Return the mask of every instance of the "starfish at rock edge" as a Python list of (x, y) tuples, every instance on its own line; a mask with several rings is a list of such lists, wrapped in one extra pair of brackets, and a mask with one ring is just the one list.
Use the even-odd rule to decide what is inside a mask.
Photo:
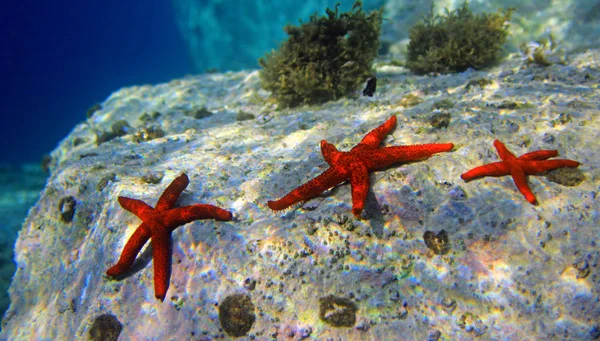
[(292, 191), (279, 200), (268, 201), (268, 207), (274, 210), (283, 210), (297, 203), (306, 201), (339, 184), (346, 180), (350, 180), (353, 206), (352, 211), (356, 217), (360, 217), (369, 188), (369, 173), (375, 170), (387, 167), (395, 163), (416, 161), (427, 158), (436, 153), (451, 151), (453, 147), (453, 143), (381, 147), (379, 145), (385, 137), (396, 126), (397, 118), (393, 116), (384, 123), (367, 134), (360, 143), (347, 152), (339, 152), (334, 145), (324, 140), (321, 141), (321, 149), (323, 157), (330, 167), (320, 175)]
[(151, 238), (152, 253), (154, 268), (154, 281), (155, 297), (163, 301), (169, 286), (171, 259), (171, 234), (173, 230), (182, 225), (196, 220), (212, 218), (221, 221), (228, 221), (232, 219), (232, 213), (215, 206), (206, 204), (196, 204), (182, 207), (174, 208), (176, 202), (183, 191), (189, 184), (188, 176), (184, 173), (175, 179), (164, 191), (154, 208), (140, 200), (119, 196), (118, 200), (121, 206), (126, 210), (135, 214), (142, 222), (127, 242), (117, 263), (106, 271), (107, 276), (117, 276), (129, 271), (137, 255), (146, 242)]
[(540, 150), (524, 154), (518, 158), (508, 150), (504, 144), (497, 139), (493, 143), (502, 161), (492, 163), (474, 168), (461, 175), (462, 180), (469, 181), (476, 178), (488, 176), (498, 176), (511, 175), (519, 191), (525, 196), (526, 200), (532, 204), (536, 204), (537, 201), (527, 182), (526, 175), (536, 175), (546, 171), (564, 167), (578, 167), (580, 163), (572, 160), (564, 159), (546, 160), (559, 154), (557, 150)]

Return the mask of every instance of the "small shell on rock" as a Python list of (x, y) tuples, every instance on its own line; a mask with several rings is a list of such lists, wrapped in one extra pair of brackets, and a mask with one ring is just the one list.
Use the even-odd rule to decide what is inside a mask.
[(436, 255), (445, 254), (449, 252), (450, 248), (448, 237), (444, 229), (440, 231), (440, 232), (436, 234), (430, 231), (426, 231), (423, 236), (424, 241), (428, 248), (432, 250)]
[(577, 271), (577, 273), (576, 277), (582, 279), (588, 277), (591, 271), (588, 263), (587, 260), (582, 258), (574, 263), (573, 266)]
[(59, 208), (60, 216), (61, 220), (66, 223), (70, 223), (72, 220), (75, 213), (76, 202), (75, 198), (71, 196), (66, 196), (68, 197), (64, 197), (60, 200), (58, 210)]
[(319, 315), (322, 321), (334, 327), (350, 327), (354, 325), (356, 321), (356, 313), (358, 308), (354, 302), (348, 299), (330, 295), (325, 297), (320, 298), (320, 310)]
[(226, 297), (224, 301), (219, 306), (219, 319), (221, 325), (227, 334), (236, 337), (244, 336), (249, 332), (256, 319), (254, 311), (255, 308), (249, 296), (239, 294), (235, 294)]

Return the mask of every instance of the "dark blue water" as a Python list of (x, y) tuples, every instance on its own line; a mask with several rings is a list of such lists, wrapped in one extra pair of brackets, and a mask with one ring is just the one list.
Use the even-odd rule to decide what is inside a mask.
[(63, 137), (79, 122), (85, 119), (86, 110), (95, 103), (103, 101), (110, 93), (124, 86), (167, 81), (194, 72), (185, 46), (176, 26), (170, 1), (160, 0), (90, 0), (86, 1), (76, 0), (52, 1), (35, 0), (31, 1), (13, 1), (3, 4), (0, 14), (1, 36), (1, 88), (0, 113), (2, 120), (0, 127), (2, 146), (0, 162), (39, 162), (43, 154), (50, 152)]

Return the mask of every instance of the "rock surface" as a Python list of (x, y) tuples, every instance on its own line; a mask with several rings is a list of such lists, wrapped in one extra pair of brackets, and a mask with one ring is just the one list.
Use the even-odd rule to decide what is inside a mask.
[[(566, 64), (541, 68), (514, 57), (491, 69), (439, 76), (414, 76), (401, 67), (379, 66), (376, 96), (345, 99), (316, 106), (277, 111), (259, 87), (257, 71), (194, 76), (159, 85), (124, 88), (110, 96), (93, 116), (77, 126), (52, 154), (51, 174), (39, 201), (31, 210), (16, 243), (17, 271), (9, 291), (12, 304), (3, 320), (0, 340), (85, 340), (93, 335), (119, 335), (119, 340), (212, 340), (230, 333), (256, 340), (341, 339), (345, 340), (402, 339), (501, 340), (591, 339), (597, 333), (599, 316), (600, 157), (598, 153), (600, 50), (569, 56)], [(318, 149), (323, 138), (346, 151), (393, 114), (398, 116), (398, 126), (382, 144), (389, 146), (452, 141), (456, 149), (419, 162), (396, 166), (371, 174), (371, 189), (362, 221), (352, 216), (349, 184), (342, 185), (294, 209), (273, 213), (265, 204), (319, 174), (327, 167)], [(125, 243), (140, 221), (117, 204), (119, 194), (154, 203), (167, 185), (183, 171), (189, 175), (190, 185), (177, 204), (209, 203), (234, 211), (234, 222), (196, 221), (174, 230), (171, 284), (165, 302), (155, 300), (150, 246), (145, 248), (130, 275), (116, 281), (103, 274), (117, 260)], [(459, 175), (472, 167), (499, 160), (491, 143), (498, 138), (517, 155), (539, 149), (557, 149), (560, 157), (581, 161), (578, 173), (586, 178), (567, 187), (540, 176), (529, 176), (529, 182), (540, 204), (528, 204), (509, 177), (487, 178), (464, 183)], [(447, 239), (450, 248), (436, 253), (423, 240), (427, 230), (431, 246)], [(224, 301), (228, 311), (219, 314)], [(443, 112), (445, 124), (438, 123)]]

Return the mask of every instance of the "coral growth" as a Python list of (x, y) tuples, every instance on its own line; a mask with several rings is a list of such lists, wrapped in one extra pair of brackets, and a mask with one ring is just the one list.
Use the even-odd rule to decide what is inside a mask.
[(303, 104), (318, 104), (352, 94), (369, 78), (373, 77), (372, 63), (378, 52), (382, 17), (382, 10), (363, 13), (362, 2), (357, 1), (349, 12), (339, 14), (337, 4), (334, 10), (328, 8), (325, 16), (319, 17), (315, 14), (311, 16), (310, 21), (299, 26), (286, 25), (285, 30), (289, 37), (279, 48), (260, 59), (259, 63), (263, 69), (260, 73), (262, 87), (270, 91), (279, 104), (285, 107), (291, 107)]
[(508, 34), (508, 26), (507, 22), (510, 18), (512, 9), (491, 14), (487, 13), (475, 14), (469, 9), (468, 2), (464, 2), (461, 7), (453, 11), (446, 10), (446, 14), (441, 16), (434, 15), (433, 4), (430, 13), (424, 16), (423, 21), (412, 27), (409, 34), (410, 38), (406, 66), (412, 71), (419, 74), (434, 72), (444, 73), (461, 72), (469, 68), (480, 69), (485, 67), (497, 60), (499, 51), (506, 41)]

